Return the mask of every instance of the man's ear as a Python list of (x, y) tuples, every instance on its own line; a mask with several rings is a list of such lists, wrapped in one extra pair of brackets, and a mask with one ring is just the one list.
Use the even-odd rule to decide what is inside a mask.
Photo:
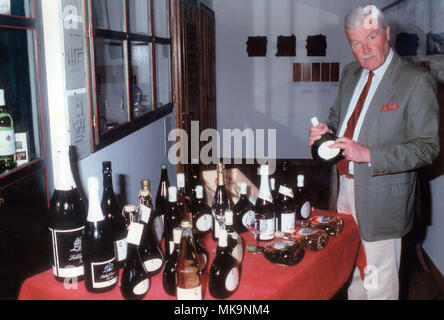
[(390, 26), (386, 26), (386, 31), (385, 29), (387, 39), (390, 41)]

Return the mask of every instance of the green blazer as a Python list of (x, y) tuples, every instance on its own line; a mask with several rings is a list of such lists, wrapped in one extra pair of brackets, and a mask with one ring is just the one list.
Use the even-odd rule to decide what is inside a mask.
[[(403, 60), (395, 53), (381, 81), (368, 109), (357, 142), (370, 148), (371, 156), (371, 166), (367, 163), (354, 163), (354, 176), (355, 198), (357, 221), (362, 238), (367, 241), (372, 241), (399, 238), (407, 234), (412, 229), (414, 210), (414, 202), (417, 179), (417, 169), (433, 162), (440, 150), (439, 139), (439, 106), (437, 100), (436, 84), (430, 73), (417, 66)], [(334, 132), (338, 131), (343, 122), (356, 85), (359, 80), (362, 69), (358, 62), (353, 62), (344, 67), (337, 97), (331, 108), (327, 124)], [(337, 170), (333, 167), (332, 187), (337, 197)]]

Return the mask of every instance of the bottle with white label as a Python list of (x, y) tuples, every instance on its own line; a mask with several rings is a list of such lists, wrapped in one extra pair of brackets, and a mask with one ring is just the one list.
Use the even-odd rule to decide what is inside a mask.
[(113, 189), (111, 161), (102, 161), (103, 185), (103, 191), (101, 203), (101, 207), (107, 221), (108, 220), (113, 232), (115, 252), (116, 252), (116, 262), (117, 268), (123, 268), (127, 254), (127, 242), (126, 244), (127, 230), (125, 217), (122, 213), (122, 208), (118, 202)]
[(56, 279), (61, 282), (78, 280), (79, 281), (83, 279), (84, 271), (84, 263), (82, 257), (82, 241), (85, 225), (86, 207), (82, 200), (78, 189), (74, 180), (70, 165), (69, 156), (69, 148), (63, 140), (57, 142), (56, 160), (54, 163), (54, 191), (50, 201), (49, 214), (49, 225), (50, 239), (52, 252), (51, 256), (53, 273)]
[(166, 293), (174, 297), (176, 293), (176, 275), (177, 265), (180, 249), (180, 244), (182, 233), (181, 227), (177, 227), (173, 229), (174, 247), (173, 251), (169, 257), (166, 261), (163, 270), (162, 279), (163, 287)]
[(183, 209), (184, 206), (190, 207), (191, 205), (191, 196), (187, 193), (188, 189), (186, 185), (185, 173), (178, 173), (177, 176), (177, 204)]
[(265, 219), (260, 221), (261, 225), (259, 228), (260, 229), (259, 240), (265, 241), (269, 241), (274, 239), (275, 235), (275, 211), (272, 198), (271, 192), (269, 186), (269, 169), (268, 165), (260, 165), (260, 171), (261, 179), (259, 193), (256, 202), (254, 212), (255, 210), (255, 215), (264, 215)]
[(312, 209), (311, 204), (307, 195), (304, 180), (304, 175), (297, 175), (297, 187), (295, 191), (295, 203), (296, 221), (299, 226), (303, 220), (307, 220), (310, 216)]
[(144, 265), (150, 277), (158, 273), (161, 269), (163, 265), (164, 257), (163, 253), (158, 243), (155, 238), (154, 231), (153, 233), (154, 212), (153, 208), (149, 206), (145, 206), (142, 201), (139, 207), (138, 222), (144, 225), (142, 236), (139, 247), (139, 252)]
[(214, 298), (221, 299), (227, 298), (234, 294), (240, 283), (240, 273), (239, 264), (231, 254), (228, 246), (227, 235), (227, 230), (222, 229), (219, 233), (219, 239), (215, 258), (211, 266), (209, 274), (209, 292)]
[(151, 183), (150, 179), (142, 179), (140, 183), (140, 189), (138, 197), (139, 197), (139, 202), (145, 206), (150, 208), (152, 210), (151, 215), (153, 219), (152, 231), (154, 234), (156, 240), (160, 247), (161, 242), (163, 235), (163, 220), (162, 216), (161, 211), (155, 210), (152, 202)]
[(88, 291), (95, 293), (108, 291), (114, 288), (117, 282), (117, 278), (118, 274), (116, 266), (114, 246), (114, 241), (111, 227), (109, 223), (105, 218), (100, 205), (98, 179), (95, 177), (88, 177), (88, 188), (89, 202), (87, 222), (85, 228), (82, 245), (85, 270), (85, 286)]
[(164, 221), (165, 235), (165, 259), (167, 259), (172, 252), (174, 248), (174, 244), (173, 229), (176, 227), (180, 227), (180, 223), (184, 216), (184, 213), (181, 207), (177, 203), (177, 188), (174, 186), (170, 186), (168, 190), (169, 201), (169, 205), (166, 212)]
[(167, 165), (162, 163), (161, 168), (161, 175), (159, 185), (157, 191), (155, 202), (156, 217), (160, 217), (162, 225), (162, 236), (160, 239), (164, 236), (164, 217), (168, 207), (168, 189), (170, 185), (168, 177)]
[(239, 184), (240, 188), (240, 197), (238, 201), (234, 206), (233, 211), (233, 226), (235, 230), (239, 233), (243, 233), (248, 231), (248, 225), (251, 225), (251, 221), (255, 219), (254, 209), (254, 205), (247, 196), (247, 185), (244, 181)]
[(212, 234), (213, 240), (217, 240), (219, 230), (224, 227), (224, 217), (225, 211), (231, 209), (231, 205), (225, 185), (225, 180), (224, 175), (225, 171), (225, 167), (223, 163), (217, 163), (217, 184), (212, 204), (213, 222)]
[(289, 181), (288, 173), (290, 166), (289, 162), (284, 161), (281, 166), (282, 177), (281, 178), (281, 183), (279, 187), (279, 191), (276, 200), (276, 231), (287, 232), (291, 232), (295, 231), (295, 208), (294, 195), (292, 187)]
[(10, 170), (14, 169), (17, 165), (16, 157), (15, 136), (13, 119), (5, 103), (4, 90), (0, 88), (0, 174), (6, 170)]
[(176, 277), (176, 296), (177, 300), (202, 300), (201, 272), (200, 271), (196, 249), (194, 244), (194, 240), (192, 232), (192, 223), (188, 220), (182, 220), (181, 222), (182, 234), (180, 246), (180, 251), (178, 261)]
[(233, 222), (233, 211), (227, 210), (225, 213), (225, 225), (227, 233), (227, 245), (229, 249), (230, 254), (236, 259), (238, 263), (242, 263), (244, 252), (244, 246), (242, 237), (238, 234), (234, 227)]
[(120, 290), (124, 298), (128, 300), (139, 300), (145, 297), (150, 287), (150, 278), (143, 264), (139, 251), (139, 247), (143, 232), (144, 225), (136, 222), (132, 222), (129, 227), (127, 240), (128, 248), (128, 253), (127, 257), (120, 281)]
[[(343, 158), (342, 154), (344, 149), (334, 148), (329, 148), (329, 146), (336, 142), (337, 136), (336, 136), (330, 132), (327, 132), (322, 135), (320, 139), (315, 141), (311, 147), (311, 151), (313, 159), (317, 162), (321, 164), (325, 164), (330, 165), (334, 164)], [(316, 127), (320, 124), (316, 116), (311, 119), (312, 126)]]
[(196, 195), (196, 199), (193, 203), (191, 210), (193, 215), (193, 222), (194, 226), (201, 235), (206, 234), (210, 232), (212, 227), (212, 211), (210, 207), (204, 202), (203, 188), (202, 184), (195, 187)]

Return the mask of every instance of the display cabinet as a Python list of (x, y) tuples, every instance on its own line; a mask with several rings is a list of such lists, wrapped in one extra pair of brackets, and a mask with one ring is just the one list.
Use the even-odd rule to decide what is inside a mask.
[(0, 0), (0, 88), (4, 93), (5, 111), (0, 116), (0, 151), (0, 161), (3, 161), (4, 152), (14, 154), (13, 165), (2, 169), (0, 175), (0, 299), (15, 299), (23, 279), (35, 273), (43, 270), (49, 267), (47, 228), (47, 208), (49, 200), (48, 189), (48, 168), (50, 164), (47, 132), (46, 91), (44, 75), (44, 58), (42, 40), (41, 2), (37, 0)]

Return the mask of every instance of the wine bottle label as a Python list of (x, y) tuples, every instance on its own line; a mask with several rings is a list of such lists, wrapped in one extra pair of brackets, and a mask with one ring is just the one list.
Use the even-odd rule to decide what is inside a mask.
[(262, 199), (268, 202), (272, 203), (273, 201), (272, 197), (270, 192), (263, 192), (259, 191), (258, 198)]
[(255, 214), (254, 211), (250, 210), (251, 211), (247, 211), (242, 217), (242, 224), (246, 227), (251, 226), (254, 222), (255, 218)]
[(298, 231), (298, 233), (299, 235), (304, 236), (309, 236), (316, 233), (317, 231), (317, 229), (309, 228), (303, 228)]
[(288, 247), (290, 247), (294, 245), (294, 242), (290, 241), (277, 241), (279, 242), (274, 242), (272, 245), (273, 248), (277, 250), (282, 250)]
[(340, 149), (338, 148), (330, 148), (328, 147), (336, 142), (333, 140), (328, 140), (320, 145), (318, 149), (318, 153), (319, 157), (325, 160), (329, 160), (334, 158), (335, 157), (340, 153)]
[(305, 219), (306, 219), (310, 216), (311, 212), (311, 205), (309, 201), (307, 201), (301, 206), (300, 213), (301, 217)]
[(214, 232), (215, 238), (219, 238), (220, 229), (221, 229), (219, 222), (215, 220), (214, 223)]
[(177, 288), (177, 300), (202, 300), (202, 290), (200, 284), (198, 287), (190, 289), (185, 289), (178, 287)]
[(234, 205), (236, 205), (240, 198), (238, 197), (232, 197), (232, 201)]
[(155, 259), (150, 259), (144, 262), (145, 267), (148, 272), (152, 272), (156, 271), (161, 267), (163, 262), (162, 259), (158, 258), (153, 258)]
[(84, 267), (82, 257), (82, 239), (84, 227), (75, 229), (67, 230), (57, 230), (49, 228), (51, 235), (53, 250), (53, 258), (54, 262), (53, 267), (53, 272), (56, 277), (71, 278), (81, 276), (84, 274)]
[(141, 204), (139, 214), (140, 212), (140, 218), (142, 222), (148, 223), (151, 213), (152, 209), (144, 205), (142, 205)]
[(281, 220), (280, 231), (285, 232), (294, 232), (295, 230), (295, 213), (293, 212), (291, 213), (282, 213), (281, 216)]
[(163, 226), (163, 221), (162, 216), (156, 216), (154, 219), (153, 224), (154, 232), (157, 242), (160, 243), (162, 239), (164, 227)]
[(126, 259), (127, 255), (127, 238), (126, 238), (119, 240), (115, 241), (116, 257), (118, 262), (123, 261)]
[(279, 189), (279, 193), (280, 193), (291, 198), (295, 197), (294, 196), (292, 189), (281, 185)]
[(199, 232), (206, 232), (211, 229), (212, 225), (212, 216), (209, 214), (203, 214), (197, 219), (196, 224), (196, 228), (197, 228)]
[(271, 240), (274, 238), (275, 232), (275, 218), (271, 218), (273, 219), (261, 220), (260, 221), (260, 232), (261, 230), (259, 237), (260, 240)]
[(243, 256), (243, 248), (242, 244), (237, 244), (233, 249), (231, 253), (231, 254), (239, 263), (242, 262)]
[(14, 130), (1, 130), (0, 133), (0, 156), (6, 156), (15, 154), (16, 151), (15, 146), (15, 137)]
[(137, 284), (133, 289), (133, 293), (136, 295), (142, 295), (146, 293), (148, 291), (150, 283), (149, 284), (149, 279), (145, 279)]
[(169, 244), (169, 253), (172, 254), (174, 250), (174, 241), (171, 241), (170, 239)]
[(140, 244), (141, 236), (142, 238), (143, 228), (144, 226), (141, 224), (133, 221), (130, 225), (128, 230), (127, 239), (127, 243), (138, 245)]
[(228, 273), (225, 282), (225, 286), (227, 290), (231, 292), (237, 289), (237, 288), (239, 284), (239, 270), (237, 266), (235, 267), (233, 267)]
[(337, 217), (329, 216), (320, 216), (316, 218), (316, 222), (317, 221), (321, 223), (326, 223), (331, 221), (335, 219)]
[(115, 266), (115, 258), (109, 260), (101, 262), (91, 262), (90, 267), (91, 267), (92, 281), (92, 288), (105, 288), (114, 285), (117, 281), (117, 272)]

